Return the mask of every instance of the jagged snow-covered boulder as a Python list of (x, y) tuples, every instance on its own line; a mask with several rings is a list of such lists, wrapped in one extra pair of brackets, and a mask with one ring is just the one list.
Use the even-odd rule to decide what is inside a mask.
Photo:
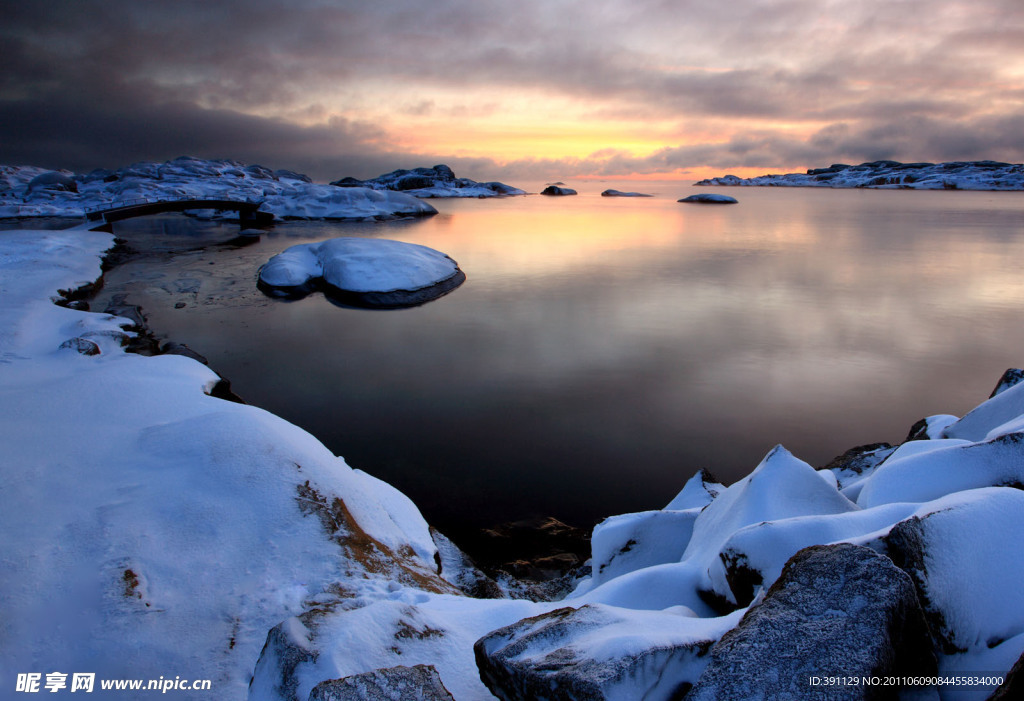
[(598, 605), (587, 605), (577, 609), (568, 607), (523, 620), (488, 634), (475, 644), (475, 654), (481, 677), (495, 695), (506, 701), (531, 701), (544, 698), (554, 701), (587, 700), (622, 701), (678, 698), (678, 693), (696, 681), (706, 663), (706, 653), (724, 632), (736, 624), (739, 614), (720, 618), (704, 619), (689, 617), (685, 611), (633, 611)]
[(858, 506), (869, 508), (887, 503), (904, 502), (924, 503), (961, 491), (992, 486), (1024, 486), (1024, 433), (1011, 433), (981, 442), (972, 442), (959, 439), (944, 439), (928, 441), (914, 441), (905, 444), (876, 469), (871, 478), (865, 482), (857, 498)]
[(259, 285), (270, 293), (297, 296), (305, 295), (318, 284), (343, 301), (370, 306), (408, 306), (423, 303), (451, 291), (466, 279), (455, 261), (439, 251), (423, 246), (394, 240), (342, 237), (320, 242), (293, 246), (274, 256), (259, 271)]
[(725, 634), (711, 650), (711, 659), (686, 701), (720, 701), (724, 699), (855, 699), (882, 698), (875, 687), (815, 683), (813, 679), (935, 675), (936, 663), (922, 611), (910, 576), (870, 549), (843, 543), (835, 546), (813, 546), (796, 553), (761, 603), (750, 608), (737, 627)]
[(1024, 580), (1024, 559), (1020, 555), (1020, 544), (1024, 538), (1024, 491), (1011, 488), (984, 488), (964, 491), (926, 505), (914, 515), (899, 522), (882, 539), (885, 553), (914, 579), (937, 643), (947, 655), (974, 649), (991, 649), (1008, 640), (1024, 634), (1024, 600), (1019, 596), (1020, 582)]
[(311, 608), (304, 613), (283, 621), (269, 633), (255, 669), (249, 691), (248, 701), (306, 701), (313, 688), (323, 681), (338, 679), (398, 665), (430, 665), (436, 669), (445, 688), (459, 701), (482, 701), (491, 698), (476, 669), (473, 647), (476, 640), (492, 631), (551, 609), (555, 605), (508, 599), (482, 600), (461, 596), (439, 595), (396, 584), (363, 593), (338, 604)]
[(752, 473), (727, 488), (702, 511), (696, 520), (691, 538), (682, 559), (698, 562), (703, 571), (702, 577), (706, 591), (725, 591), (729, 588), (722, 572), (713, 566), (732, 534), (744, 527), (761, 522), (803, 516), (841, 514), (858, 510), (858, 506), (839, 493), (834, 482), (830, 483), (808, 464), (796, 458), (781, 445), (773, 448)]

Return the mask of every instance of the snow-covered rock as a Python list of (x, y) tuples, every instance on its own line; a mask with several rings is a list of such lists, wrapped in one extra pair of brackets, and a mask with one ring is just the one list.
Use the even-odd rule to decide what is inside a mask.
[[(815, 515), (842, 514), (858, 510), (857, 506), (838, 492), (834, 484), (830, 485), (808, 464), (796, 458), (780, 445), (773, 448), (752, 473), (727, 488), (699, 514), (695, 522), (692, 536), (683, 557), (699, 565), (702, 570), (703, 590), (710, 592), (723, 592), (729, 589), (723, 573), (714, 566), (731, 535), (743, 527), (765, 521)], [(729, 604), (736, 605), (730, 597), (726, 597)]]
[(457, 178), (449, 166), (441, 164), (428, 168), (424, 167), (407, 170), (400, 169), (368, 180), (360, 180), (348, 177), (332, 182), (331, 185), (344, 188), (359, 187), (383, 190), (402, 191), (420, 198), (443, 198), (466, 197), (484, 198), (521, 195), (527, 194), (523, 190), (498, 182), (477, 182), (467, 178)]
[(883, 463), (865, 483), (857, 498), (857, 504), (865, 509), (883, 504), (901, 502), (925, 503), (961, 491), (993, 486), (1024, 486), (1024, 433), (1010, 433), (987, 441), (972, 442), (961, 439), (948, 439), (907, 442)]
[(1024, 414), (1024, 384), (1014, 384), (1001, 389), (997, 386), (997, 391), (989, 399), (973, 409), (957, 421), (946, 426), (942, 433), (943, 437), (966, 439), (973, 441), (978, 441), (1015, 431), (1024, 430), (1024, 424), (1019, 420)]
[(918, 514), (897, 523), (883, 539), (886, 554), (913, 578), (937, 644), (947, 654), (966, 651), (972, 648), (991, 648), (1024, 633), (1024, 599), (1019, 595), (1020, 582), (1024, 580), (1024, 559), (1020, 555), (1020, 544), (1024, 536), (1024, 491), (1011, 488), (987, 488), (961, 492), (926, 505)]
[(708, 471), (701, 469), (685, 483), (683, 488), (663, 509), (668, 510), (685, 510), (697, 508), (702, 508), (707, 505), (725, 489)]
[(203, 200), (229, 200), (261, 203), (260, 210), (279, 218), (358, 220), (430, 215), (437, 212), (430, 205), (408, 194), (395, 192), (381, 192), (365, 187), (348, 189), (312, 184), (307, 176), (289, 171), (272, 171), (262, 166), (245, 164), (229, 160), (210, 160), (183, 157), (163, 163), (142, 162), (114, 171), (94, 171), (83, 176), (66, 171), (53, 172), (31, 167), (0, 166), (0, 217), (64, 216), (81, 217), (87, 212), (130, 201)]
[(707, 661), (705, 656), (712, 644), (737, 622), (739, 613), (721, 618), (702, 619), (690, 617), (688, 611), (633, 611), (598, 605), (588, 605), (577, 609), (568, 607), (523, 620), (493, 632), (479, 640), (474, 647), (481, 676), (496, 697), (509, 701), (533, 701), (541, 698), (556, 701), (582, 700), (631, 701), (637, 699), (670, 699), (696, 681)]
[(683, 511), (652, 511), (619, 515), (604, 520), (594, 528), (592, 539), (592, 573), (594, 587), (629, 572), (660, 564), (680, 561), (692, 534), (694, 522), (700, 512), (700, 508)]
[(343, 301), (370, 306), (409, 306), (426, 302), (449, 292), (465, 280), (465, 276), (454, 261), (445, 254), (421, 245), (392, 240), (342, 237), (314, 243), (293, 246), (271, 258), (259, 271), (259, 285), (271, 293), (292, 296), (302, 296), (318, 285)]
[(704, 186), (768, 186), (903, 189), (1000, 190), (1024, 190), (1024, 165), (989, 161), (932, 163), (906, 163), (884, 160), (855, 165), (835, 164), (827, 168), (810, 169), (805, 173), (773, 174), (744, 179), (729, 175), (702, 180), (694, 184)]
[(678, 202), (685, 203), (712, 204), (734, 204), (739, 202), (735, 198), (728, 196), (715, 193), (701, 193), (679, 199)]
[(653, 195), (637, 192), (625, 192), (613, 189), (607, 189), (601, 192), (601, 195), (607, 197), (650, 197)]
[(339, 188), (331, 186), (300, 183), (264, 198), (259, 210), (271, 214), (280, 219), (375, 220), (384, 220), (398, 217), (427, 216), (438, 213), (436, 209), (429, 204), (406, 193), (373, 190), (368, 188)]
[(541, 191), (540, 195), (553, 196), (569, 196), (578, 194), (576, 190), (566, 187), (555, 185), (549, 185)]
[(482, 701), (492, 698), (477, 672), (474, 656), (474, 643), (489, 632), (551, 609), (554, 605), (518, 600), (483, 600), (460, 596), (438, 595), (394, 583), (338, 603), (310, 609), (305, 613), (283, 621), (270, 632), (256, 666), (248, 697), (249, 701), (306, 701), (313, 688), (322, 682), (398, 665), (430, 665), (436, 669), (444, 686), (458, 701)]
[(711, 650), (711, 659), (686, 701), (720, 701), (724, 699), (859, 699), (880, 698), (878, 689), (867, 685), (848, 686), (820, 681), (824, 678), (899, 677), (935, 675), (936, 665), (927, 626), (910, 577), (886, 558), (861, 546), (845, 544), (830, 546), (813, 546), (797, 552), (760, 604), (750, 607), (737, 627), (725, 634)]
[(719, 559), (711, 565), (715, 575), (712, 579), (717, 582), (726, 581), (729, 591), (716, 590), (716, 594), (725, 597), (731, 596), (740, 606), (749, 605), (761, 588), (768, 588), (778, 579), (787, 561), (800, 550), (811, 545), (828, 544), (855, 540), (860, 537), (886, 529), (892, 524), (912, 516), (918, 508), (916, 504), (890, 504), (872, 509), (829, 515), (816, 515), (766, 521), (747, 526), (734, 532), (723, 547)]
[(876, 443), (851, 448), (820, 469), (830, 471), (835, 475), (838, 488), (842, 490), (864, 479), (872, 474), (876, 467), (889, 457), (897, 448), (887, 443)]

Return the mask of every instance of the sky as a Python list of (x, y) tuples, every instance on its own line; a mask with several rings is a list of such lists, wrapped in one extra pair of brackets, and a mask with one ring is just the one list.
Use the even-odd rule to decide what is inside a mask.
[(322, 182), (349, 176), (366, 179), (394, 169), (448, 163), (460, 176), (505, 182), (586, 179), (694, 179), (729, 173), (745, 176), (883, 159), (914, 161), (982, 160), (1024, 162), (1024, 4), (1018, 0), (564, 0), (173, 0), (0, 0), (0, 46), (5, 57), (0, 79), (0, 163), (86, 171), (181, 156), (225, 158), (303, 172)]

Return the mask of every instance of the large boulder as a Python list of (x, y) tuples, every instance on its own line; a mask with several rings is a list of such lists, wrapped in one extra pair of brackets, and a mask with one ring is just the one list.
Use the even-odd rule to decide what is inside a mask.
[(911, 578), (885, 557), (868, 548), (847, 544), (808, 547), (795, 555), (760, 604), (749, 609), (737, 627), (724, 635), (711, 651), (711, 659), (686, 701), (720, 701), (724, 699), (849, 699), (892, 698), (893, 689), (879, 686), (824, 685), (821, 680), (832, 678), (859, 678), (863, 676), (922, 676), (936, 673), (936, 664), (925, 620)]
[(898, 523), (882, 539), (885, 553), (913, 579), (937, 645), (946, 655), (977, 649), (993, 649), (1005, 641), (1024, 633), (1024, 600), (1019, 596), (1020, 584), (1024, 579), (1024, 559), (1020, 555), (1019, 544), (1024, 538), (1024, 492), (1010, 488), (989, 488), (966, 491), (926, 505), (914, 516)]
[(401, 666), (376, 670), (339, 679), (321, 682), (313, 689), (308, 697), (309, 701), (393, 701), (397, 699), (415, 699), (419, 701), (456, 701), (442, 682), (435, 668), (430, 665), (415, 665), (411, 667)]
[(681, 511), (652, 511), (618, 515), (606, 519), (595, 527), (592, 538), (592, 574), (595, 586), (629, 572), (660, 564), (680, 561), (690, 539), (700, 508)]
[[(911, 516), (918, 507), (914, 504), (891, 504), (875, 508), (834, 515), (806, 516), (762, 522), (744, 527), (732, 534), (723, 547), (718, 562), (712, 564), (712, 571), (724, 571), (724, 578), (728, 585), (728, 591), (715, 590), (722, 597), (729, 595), (741, 606), (748, 606), (761, 588), (768, 588), (779, 578), (786, 563), (792, 556), (805, 547), (853, 540), (888, 528), (894, 523)], [(723, 575), (715, 575), (712, 580), (721, 582)]]
[[(864, 484), (857, 498), (857, 504), (865, 509), (884, 504), (902, 502), (926, 503), (961, 491), (994, 486), (1015, 486), (1024, 484), (1024, 432), (1014, 432), (982, 442), (973, 442), (956, 438), (909, 442), (904, 444), (885, 461)], [(999, 396), (1015, 392), (1013, 388)]]
[(577, 609), (567, 607), (522, 620), (493, 632), (477, 641), (474, 648), (481, 678), (493, 694), (504, 701), (532, 701), (539, 698), (557, 701), (601, 701), (676, 698), (697, 679), (706, 661), (706, 654), (716, 640), (738, 620), (738, 613), (723, 618), (699, 619), (671, 611), (634, 611), (599, 605), (587, 605)]
[[(714, 566), (729, 538), (741, 528), (766, 521), (816, 515), (841, 514), (858, 510), (857, 506), (837, 491), (835, 480), (829, 480), (780, 445), (773, 448), (751, 474), (731, 485), (702, 510), (695, 521), (692, 535), (683, 557), (704, 570), (702, 590), (710, 595), (728, 590), (728, 585), (720, 571)], [(737, 607), (735, 600), (727, 597), (716, 604), (723, 611)]]

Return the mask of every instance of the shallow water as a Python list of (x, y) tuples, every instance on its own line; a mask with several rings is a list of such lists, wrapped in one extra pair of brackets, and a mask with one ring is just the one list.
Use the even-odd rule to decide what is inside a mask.
[[(1024, 193), (933, 192), (748, 188), (720, 189), (740, 200), (738, 205), (683, 205), (675, 199), (703, 190), (680, 185), (604, 183), (578, 187), (578, 197), (432, 201), (442, 213), (424, 220), (359, 224), (297, 223), (274, 226), (256, 245), (240, 248), (210, 245), (236, 236), (237, 227), (170, 215), (118, 223), (114, 233), (153, 253), (110, 272), (96, 310), (119, 292), (143, 307), (153, 330), (202, 352), (242, 397), (307, 429), (350, 464), (392, 483), (413, 498), (430, 522), (457, 538), (478, 528), (535, 514), (548, 514), (584, 527), (609, 514), (663, 507), (699, 467), (730, 483), (748, 473), (777, 442), (816, 467), (858, 443), (902, 440), (915, 420), (934, 413), (961, 414), (985, 398), (1005, 368), (1024, 364)], [(294, 303), (267, 298), (254, 286), (258, 265), (291, 244), (342, 235), (392, 238), (436, 247), (458, 261), (469, 279), (453, 293), (421, 307), (396, 312), (340, 308), (316, 294)], [(655, 198), (601, 198), (606, 187), (659, 193)]]

